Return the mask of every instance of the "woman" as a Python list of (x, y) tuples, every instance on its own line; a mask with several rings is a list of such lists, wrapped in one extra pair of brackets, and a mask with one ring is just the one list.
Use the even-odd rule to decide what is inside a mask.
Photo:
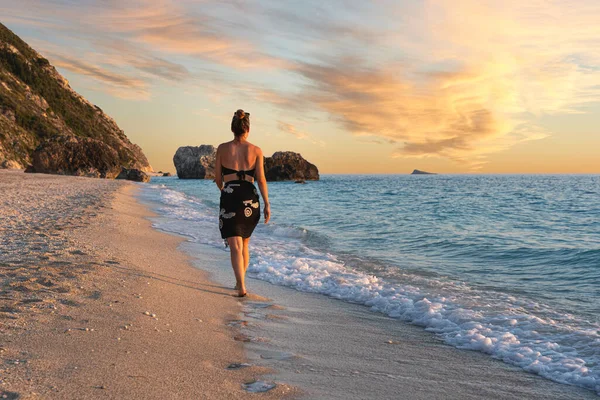
[(256, 178), (264, 203), (264, 222), (268, 223), (270, 216), (270, 206), (268, 196), (268, 190), (264, 173), (263, 154), (261, 149), (247, 141), (250, 128), (249, 114), (240, 109), (235, 112), (231, 124), (231, 130), (235, 136), (233, 140), (219, 145), (216, 155), (215, 170), (215, 182), (221, 191), (219, 225), (222, 237), (230, 248), (231, 261), (236, 280), (235, 288), (239, 297), (246, 296), (245, 276), (249, 263), (249, 253), (248, 246), (250, 237), (260, 218), (260, 205), (257, 191), (253, 183)]

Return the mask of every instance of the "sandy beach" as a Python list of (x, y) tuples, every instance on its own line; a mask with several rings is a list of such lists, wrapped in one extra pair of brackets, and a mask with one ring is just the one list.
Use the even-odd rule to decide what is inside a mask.
[[(250, 281), (251, 297), (241, 301), (233, 296), (226, 254), (220, 249), (204, 247), (152, 228), (151, 222), (158, 218), (137, 196), (140, 186), (129, 182), (0, 171), (0, 272), (3, 278), (0, 299), (0, 397), (12, 399), (85, 399), (108, 398), (183, 399), (290, 398), (366, 398), (445, 399), (513, 399), (596, 399), (594, 392), (552, 382), (476, 352), (467, 352), (447, 346), (420, 328), (369, 312), (359, 305), (341, 303), (319, 295), (309, 294), (255, 280)], [(255, 381), (277, 383), (275, 388), (265, 393), (248, 393), (243, 385)], [(248, 363), (248, 368), (227, 369), (235, 363)]]
[[(126, 182), (24, 173), (17, 171), (0, 171), (0, 271), (2, 278), (2, 291), (0, 295), (0, 392), (3, 398), (27, 399), (40, 398), (66, 399), (127, 398), (164, 399), (173, 398), (243, 398), (249, 395), (242, 385), (253, 381), (270, 370), (255, 366), (232, 370), (226, 368), (231, 364), (247, 362), (242, 343), (234, 339), (237, 335), (235, 326), (228, 326), (227, 322), (238, 318), (241, 308), (231, 289), (209, 282), (206, 273), (192, 267), (185, 255), (176, 249), (182, 239), (155, 231), (147, 219), (151, 214), (132, 197), (137, 186)], [(252, 394), (264, 398), (282, 398), (297, 392), (280, 383), (276, 388), (266, 393)]]

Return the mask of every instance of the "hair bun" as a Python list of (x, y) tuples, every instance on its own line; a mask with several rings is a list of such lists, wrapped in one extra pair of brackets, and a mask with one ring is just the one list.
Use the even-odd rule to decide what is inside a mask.
[(234, 114), (231, 124), (231, 129), (233, 133), (237, 136), (239, 136), (249, 132), (250, 126), (250, 114), (239, 108)]

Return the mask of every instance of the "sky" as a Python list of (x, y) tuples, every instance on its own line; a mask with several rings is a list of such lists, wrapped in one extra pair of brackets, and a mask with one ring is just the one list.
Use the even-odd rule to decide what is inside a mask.
[(114, 118), (130, 139), (141, 146), (155, 170), (174, 171), (172, 157), (179, 146), (222, 143), (231, 139), (230, 124), (233, 113), (240, 107), (251, 114), (250, 141), (261, 147), (266, 155), (282, 150), (299, 152), (323, 173), (409, 173), (414, 169), (446, 173), (600, 173), (600, 3), (596, 0), (424, 0), (420, 1), (206, 0), (0, 0), (0, 21), (47, 58), (68, 80), (73, 88)]

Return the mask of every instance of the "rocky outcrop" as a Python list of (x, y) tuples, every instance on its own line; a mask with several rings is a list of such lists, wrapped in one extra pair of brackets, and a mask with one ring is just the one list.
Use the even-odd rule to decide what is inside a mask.
[[(149, 172), (153, 170), (139, 146), (132, 144), (112, 118), (106, 115), (99, 107), (92, 104), (72, 89), (66, 79), (60, 75), (48, 61), (0, 23), (0, 164), (7, 160), (13, 161), (23, 166), (32, 164), (35, 149), (47, 139), (64, 135), (71, 137), (89, 138), (102, 142), (116, 152), (119, 166)], [(87, 160), (103, 159), (103, 155), (99, 154)], [(96, 170), (104, 169), (105, 165), (97, 165)]]
[(198, 147), (190, 146), (180, 147), (176, 152), (173, 158), (173, 160), (179, 179), (214, 179), (214, 173), (216, 153), (216, 148), (211, 145), (202, 145)]
[(118, 152), (108, 145), (99, 140), (68, 135), (60, 135), (46, 140), (35, 149), (32, 158), (32, 165), (25, 172), (45, 173), (115, 179), (121, 171), (121, 163)]
[(164, 177), (170, 177), (173, 175), (169, 172), (165, 172), (161, 175)]
[(410, 174), (413, 175), (437, 175), (434, 173), (432, 173), (416, 169)]
[(148, 174), (144, 172), (137, 169), (130, 169), (122, 168), (120, 174), (115, 179), (123, 179), (138, 182), (149, 182), (151, 178)]
[[(273, 156), (264, 158), (264, 168), (267, 181), (294, 181), (319, 180), (319, 173), (317, 167), (306, 160), (299, 153), (289, 152), (275, 152)], [(215, 179), (214, 175), (216, 152), (216, 148), (211, 145), (202, 145), (198, 147), (190, 146), (180, 147), (174, 156), (173, 161), (177, 170), (177, 174), (180, 179)]]
[(291, 180), (295, 181), (314, 180), (319, 180), (319, 173), (317, 167), (303, 158), (299, 153), (288, 152), (275, 152), (272, 157), (265, 157), (265, 176), (268, 181), (286, 181)]

